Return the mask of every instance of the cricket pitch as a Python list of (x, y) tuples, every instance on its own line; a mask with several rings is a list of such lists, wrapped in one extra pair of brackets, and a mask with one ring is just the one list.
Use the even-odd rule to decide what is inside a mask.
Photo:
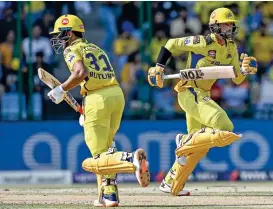
[[(175, 197), (165, 193), (160, 192), (158, 188), (159, 184), (154, 183), (143, 189), (136, 184), (119, 184), (120, 204), (121, 208), (127, 209), (150, 208), (166, 208), (207, 209), (256, 208), (273, 208), (273, 182), (204, 182), (200, 183), (194, 182), (189, 182), (185, 188), (191, 192), (191, 196), (181, 197)], [(67, 208), (68, 209), (89, 209), (94, 208), (93, 203), (97, 196), (97, 189), (94, 183), (89, 185), (81, 185), (63, 186), (53, 185), (35, 186), (31, 185), (19, 186), (0, 186), (0, 208), (10, 209), (11, 208), (25, 209), (27, 208), (36, 209), (40, 208), (51, 209)]]

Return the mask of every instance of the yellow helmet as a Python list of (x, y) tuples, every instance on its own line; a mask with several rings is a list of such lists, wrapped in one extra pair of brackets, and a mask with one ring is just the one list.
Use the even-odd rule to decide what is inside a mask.
[[(230, 9), (226, 8), (218, 8), (213, 11), (210, 16), (209, 25), (211, 32), (214, 33), (221, 35), (224, 38), (229, 38), (233, 39), (238, 32), (238, 27), (235, 25), (239, 22), (235, 19), (235, 17), (233, 13)], [(221, 29), (218, 25), (222, 23), (233, 23), (232, 31), (223, 33), (222, 34)]]
[(84, 25), (81, 19), (74, 15), (66, 14), (61, 16), (56, 20), (54, 26), (54, 30), (49, 34), (54, 34), (59, 33), (64, 30), (69, 30), (83, 33), (85, 32)]
[(216, 9), (211, 13), (210, 18), (209, 24), (212, 25), (210, 24), (227, 23), (235, 23), (239, 22), (235, 19), (235, 17), (233, 13), (230, 9), (226, 8), (219, 8), (217, 9)]
[(74, 15), (66, 14), (68, 15), (63, 15), (58, 18), (55, 22), (55, 23), (53, 31), (49, 33), (51, 36), (50, 42), (51, 40), (52, 47), (57, 54), (62, 53), (64, 49), (68, 46), (69, 41), (71, 37), (71, 33), (70, 35), (68, 35), (68, 31), (78, 32), (80, 33), (84, 33), (85, 31), (83, 23), (80, 18)]

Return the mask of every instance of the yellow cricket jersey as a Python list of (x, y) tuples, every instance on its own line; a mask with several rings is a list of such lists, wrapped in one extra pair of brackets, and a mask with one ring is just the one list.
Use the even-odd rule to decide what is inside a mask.
[(88, 92), (101, 89), (108, 86), (119, 85), (116, 79), (114, 70), (105, 52), (97, 46), (91, 43), (84, 39), (77, 39), (69, 46), (64, 50), (64, 57), (68, 67), (72, 73), (74, 63), (80, 60), (82, 61), (86, 69), (89, 73), (88, 77), (80, 84), (82, 89), (83, 88)]
[[(207, 36), (191, 36), (182, 38), (170, 39), (165, 46), (174, 56), (182, 53), (186, 51), (189, 52), (189, 55), (187, 63), (187, 68), (195, 68), (213, 66), (226, 65), (230, 65), (234, 66), (237, 73), (237, 77), (232, 80), (237, 84), (239, 84), (246, 78), (240, 72), (239, 58), (236, 44), (231, 40), (224, 40), (220, 38), (214, 34), (211, 34)], [(211, 80), (206, 80), (186, 81), (180, 80), (174, 89), (179, 92), (191, 87), (195, 88), (199, 88), (205, 91), (210, 91), (211, 88), (216, 79)]]

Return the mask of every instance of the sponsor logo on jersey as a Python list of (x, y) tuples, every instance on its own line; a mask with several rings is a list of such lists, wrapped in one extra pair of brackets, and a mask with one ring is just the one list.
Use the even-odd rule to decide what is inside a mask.
[(64, 25), (67, 25), (69, 22), (68, 18), (63, 18), (65, 19), (62, 19), (61, 23)]
[(203, 101), (209, 102), (207, 101), (211, 100), (211, 98), (207, 96), (203, 98), (205, 100)]
[(205, 37), (206, 45), (209, 45), (213, 43), (213, 39), (212, 39), (210, 34)]
[(208, 52), (208, 56), (213, 58), (214, 60), (216, 57), (216, 50), (209, 50)]
[(219, 66), (224, 65), (220, 63), (221, 62), (215, 61), (211, 61), (210, 63), (214, 65)]
[(210, 64), (218, 66), (223, 66), (230, 65), (225, 63), (222, 64), (218, 61), (210, 61)]
[(85, 47), (84, 46), (84, 50), (89, 51), (93, 51), (94, 50), (99, 51), (99, 47), (98, 49), (96, 46), (89, 44), (91, 45), (89, 45)]
[(185, 38), (184, 43), (184, 45), (188, 45), (190, 42), (190, 38)]
[(194, 36), (193, 40), (193, 44), (199, 44), (200, 42), (200, 36)]
[(227, 55), (227, 59), (232, 58), (232, 56), (233, 55), (229, 54)]

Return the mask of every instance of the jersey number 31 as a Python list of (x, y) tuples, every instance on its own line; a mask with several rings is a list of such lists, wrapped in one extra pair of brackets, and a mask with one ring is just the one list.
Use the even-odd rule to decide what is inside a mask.
[(111, 64), (109, 62), (107, 58), (104, 54), (102, 54), (97, 58), (94, 54), (90, 53), (87, 53), (85, 57), (86, 58), (92, 60), (90, 61), (90, 65), (89, 67), (96, 70), (96, 71), (100, 71), (101, 68), (100, 67), (98, 63), (98, 61), (103, 60), (104, 64), (105, 62), (105, 67), (103, 67), (103, 71), (110, 71), (111, 73), (112, 69)]

